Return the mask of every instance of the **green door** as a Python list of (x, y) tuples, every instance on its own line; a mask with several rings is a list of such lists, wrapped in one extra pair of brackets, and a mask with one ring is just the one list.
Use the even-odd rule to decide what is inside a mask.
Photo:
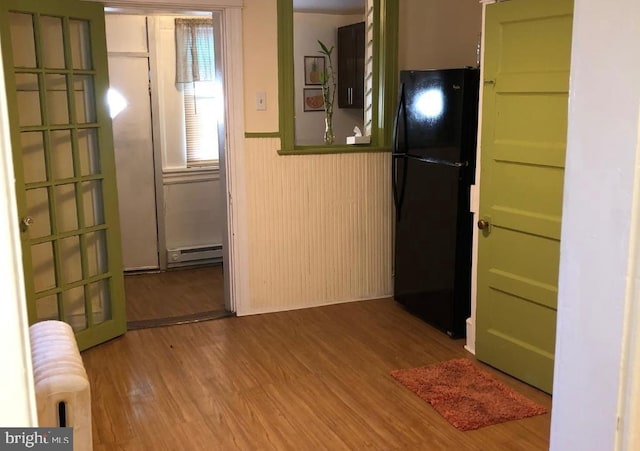
[(108, 84), (103, 8), (101, 4), (69, 0), (2, 0), (0, 7), (0, 30), (9, 110), (19, 218), (22, 228), (22, 248), (29, 319), (31, 323), (48, 319), (60, 319), (70, 324), (75, 331), (80, 348), (84, 349), (123, 334), (126, 329), (124, 296), (111, 124), (105, 103)]
[(562, 201), (565, 153), (573, 2), (569, 0), (511, 0), (486, 6), (484, 89), (482, 113), (480, 204), (478, 275), (476, 351), (478, 359), (550, 393), (552, 389), (554, 356)]

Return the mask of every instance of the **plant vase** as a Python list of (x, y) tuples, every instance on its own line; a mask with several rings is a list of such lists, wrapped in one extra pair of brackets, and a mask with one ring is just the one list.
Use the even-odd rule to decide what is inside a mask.
[(332, 114), (328, 113), (325, 117), (325, 123), (324, 142), (326, 145), (330, 145), (334, 143), (335, 139), (334, 130), (333, 132)]

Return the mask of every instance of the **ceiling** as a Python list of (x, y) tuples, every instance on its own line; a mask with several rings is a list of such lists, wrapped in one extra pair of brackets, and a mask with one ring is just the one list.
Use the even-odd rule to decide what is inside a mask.
[(330, 13), (336, 14), (357, 13), (363, 13), (365, 6), (365, 0), (293, 0), (294, 11), (303, 12)]

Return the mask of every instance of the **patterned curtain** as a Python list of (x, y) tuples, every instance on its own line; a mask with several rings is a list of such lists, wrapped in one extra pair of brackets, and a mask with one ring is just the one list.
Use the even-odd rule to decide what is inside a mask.
[(175, 22), (176, 48), (176, 83), (191, 83), (197, 81), (213, 81), (215, 76), (213, 33), (213, 23), (211, 19), (204, 18), (190, 19), (185, 19), (177, 18)]

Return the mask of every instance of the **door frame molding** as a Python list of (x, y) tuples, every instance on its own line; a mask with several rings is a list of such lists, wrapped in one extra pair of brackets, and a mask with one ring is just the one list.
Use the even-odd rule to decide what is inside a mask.
[[(634, 187), (631, 216), (631, 223), (629, 241), (628, 270), (627, 270), (623, 332), (622, 355), (621, 384), (618, 395), (618, 409), (621, 422), (616, 439), (616, 449), (633, 450), (640, 448), (640, 431), (638, 427), (640, 423), (640, 382), (640, 201), (640, 166), (636, 166), (634, 177)], [(639, 114), (637, 143), (636, 148), (636, 161), (640, 161), (640, 114)]]
[(221, 177), (226, 180), (226, 238), (223, 242), (228, 243), (228, 249), (225, 253), (225, 266), (230, 270), (225, 272), (225, 305), (227, 309), (239, 315), (246, 311), (246, 303), (249, 284), (248, 275), (248, 256), (245, 206), (246, 202), (244, 178), (244, 84), (243, 53), (242, 0), (213, 0), (209, 2), (199, 1), (187, 4), (157, 0), (153, 1), (91, 0), (102, 3), (106, 7), (122, 8), (137, 14), (189, 11), (219, 12), (221, 16), (223, 38), (222, 43), (224, 63), (224, 83), (226, 95), (225, 106), (225, 141), (224, 158), (226, 159), (225, 172)]

